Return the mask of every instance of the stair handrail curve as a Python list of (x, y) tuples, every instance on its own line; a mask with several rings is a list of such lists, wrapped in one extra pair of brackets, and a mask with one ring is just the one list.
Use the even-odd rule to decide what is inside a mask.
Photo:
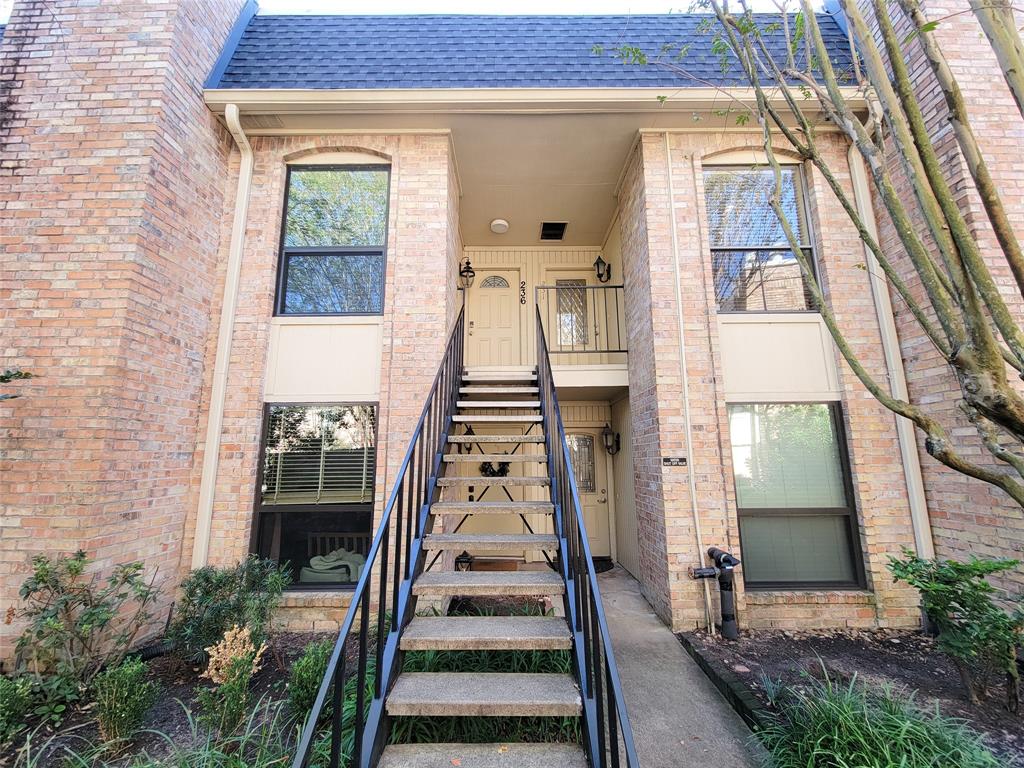
[(541, 315), (538, 307), (536, 319), (537, 347), (537, 380), (547, 451), (556, 534), (559, 539), (559, 569), (566, 586), (565, 598), (567, 619), (573, 636), (573, 661), (583, 703), (584, 745), (591, 768), (638, 768), (639, 764), (594, 567), (565, 430), (562, 420)]
[[(331, 704), (329, 768), (339, 768), (341, 757), (345, 682), (352, 677), (345, 674), (346, 652), (358, 614), (358, 654), (355, 659), (356, 701), (352, 752), (347, 763), (351, 768), (369, 768), (377, 763), (384, 746), (384, 700), (397, 674), (399, 659), (398, 644), (401, 631), (411, 620), (416, 606), (411, 586), (424, 565), (423, 537), (436, 490), (435, 479), (439, 475), (446, 438), (453, 422), (463, 367), (464, 331), (464, 307), (458, 314), (446, 344), (445, 351), (384, 509), (332, 652), (314, 704), (302, 729), (291, 768), (306, 768), (320, 734), (319, 723), (330, 694)], [(371, 601), (375, 588), (378, 593), (375, 634), (371, 638)], [(373, 667), (373, 688), (368, 690), (367, 677)], [(389, 588), (391, 608), (388, 612)]]

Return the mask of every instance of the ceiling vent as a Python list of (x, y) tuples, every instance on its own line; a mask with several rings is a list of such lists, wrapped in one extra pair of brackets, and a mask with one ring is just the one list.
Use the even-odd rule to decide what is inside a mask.
[(564, 239), (567, 222), (543, 222), (541, 227), (540, 240), (545, 241), (560, 241)]

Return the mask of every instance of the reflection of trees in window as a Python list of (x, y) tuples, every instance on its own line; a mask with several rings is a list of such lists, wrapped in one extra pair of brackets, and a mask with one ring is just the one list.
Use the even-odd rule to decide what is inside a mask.
[(588, 339), (588, 319), (586, 281), (582, 279), (558, 279), (556, 283), (556, 307), (558, 323), (558, 338), (560, 346), (586, 346)]
[(377, 254), (329, 254), (315, 255), (293, 254), (288, 257), (284, 312), (293, 314), (378, 313), (383, 310), (383, 258)]

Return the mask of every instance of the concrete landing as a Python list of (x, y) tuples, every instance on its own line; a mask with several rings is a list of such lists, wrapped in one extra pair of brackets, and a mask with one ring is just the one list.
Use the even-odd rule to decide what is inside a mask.
[(761, 750), (750, 731), (682, 647), (678, 640), (656, 615), (641, 594), (638, 582), (619, 566), (599, 576), (599, 584), (641, 768), (703, 768), (707, 766), (729, 766), (733, 768), (758, 768)]

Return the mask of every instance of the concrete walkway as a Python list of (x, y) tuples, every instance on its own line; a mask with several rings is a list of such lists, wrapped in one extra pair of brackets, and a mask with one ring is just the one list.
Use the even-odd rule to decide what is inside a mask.
[(599, 575), (599, 583), (641, 768), (704, 768), (708, 766), (728, 766), (732, 768), (756, 768), (759, 764), (751, 733), (683, 648), (678, 640), (656, 615), (641, 594), (639, 583), (617, 565), (613, 570)]

